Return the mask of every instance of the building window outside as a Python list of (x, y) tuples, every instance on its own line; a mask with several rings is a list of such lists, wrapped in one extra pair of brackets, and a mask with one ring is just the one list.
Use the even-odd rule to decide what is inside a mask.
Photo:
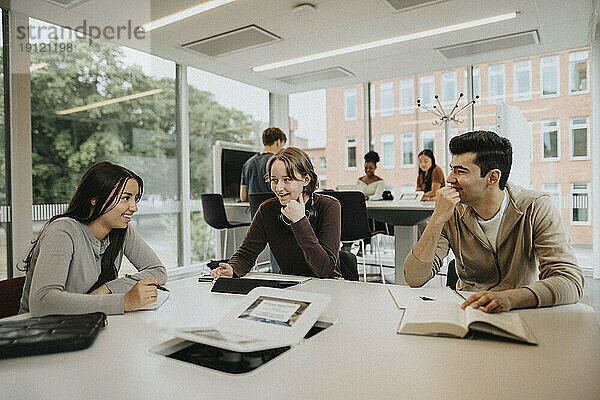
[(399, 84), (400, 104), (400, 114), (412, 114), (414, 111), (414, 82), (413, 78), (410, 78), (401, 80)]
[(505, 68), (504, 64), (498, 64), (496, 65), (490, 65), (488, 68), (488, 103), (493, 104), (504, 100), (505, 94)]
[(591, 220), (589, 206), (589, 196), (590, 192), (588, 183), (573, 183), (571, 186), (571, 194), (572, 222), (573, 225), (590, 225)]
[(589, 93), (588, 74), (588, 50), (584, 51), (580, 51), (569, 53), (569, 93), (572, 94)]
[(561, 188), (559, 183), (542, 183), (542, 191), (549, 194), (556, 208), (560, 211), (562, 208), (561, 196), (562, 198)]
[(370, 83), (369, 85), (370, 101), (369, 103), (370, 107), (370, 116), (375, 118), (376, 114), (376, 110), (375, 93), (375, 87), (374, 85)]
[(558, 161), (560, 158), (559, 144), (560, 142), (560, 122), (557, 120), (552, 120), (550, 121), (542, 121), (542, 161)]
[(345, 106), (345, 121), (355, 120), (357, 117), (357, 92), (356, 88), (348, 88), (344, 90)]
[(320, 157), (319, 159), (320, 169), (321, 171), (325, 171), (326, 169), (326, 158), (324, 157)]
[(394, 138), (394, 134), (385, 134), (381, 136), (382, 150), (382, 168), (386, 169), (390, 169), (395, 167), (395, 157)]
[(522, 60), (516, 62), (513, 64), (514, 80), (514, 100), (517, 101), (531, 100), (532, 96), (531, 91), (531, 60)]
[(415, 167), (414, 146), (414, 132), (407, 132), (402, 134), (402, 168)]
[(430, 105), (434, 105), (435, 86), (434, 75), (428, 75), (420, 77), (420, 99), (423, 104)]
[(313, 166), (314, 169), (316, 169), (316, 163), (314, 158), (312, 157), (310, 157), (310, 161)]
[(425, 131), (421, 131), (420, 137), (421, 141), (421, 150), (429, 149), (430, 150), (435, 154), (434, 146), (435, 140), (435, 131), (433, 130), (423, 130)]
[(570, 128), (571, 138), (570, 142), (571, 148), (571, 160), (585, 160), (589, 159), (589, 142), (590, 144), (589, 132), (588, 117), (583, 118), (574, 118), (570, 120)]
[[(473, 88), (472, 99), (476, 98), (476, 96), (480, 96), (479, 100), (474, 104), (477, 106), (481, 104), (481, 83), (480, 68), (473, 68)], [(463, 73), (464, 81), (464, 95), (467, 96), (468, 91), (467, 84), (468, 86), (467, 77), (467, 70), (465, 69)], [(469, 102), (471, 99), (467, 99)]]
[(356, 170), (356, 140), (354, 139), (346, 139), (345, 148), (346, 146), (346, 170)]
[(560, 95), (560, 71), (559, 56), (557, 55), (542, 57), (540, 61), (541, 97), (554, 97)]
[(454, 105), (458, 97), (457, 80), (457, 75), (456, 71), (449, 71), (442, 74), (442, 104), (446, 106), (450, 106)]
[(385, 82), (380, 84), (380, 112), (381, 116), (389, 116), (393, 115), (394, 111), (394, 89), (393, 82)]

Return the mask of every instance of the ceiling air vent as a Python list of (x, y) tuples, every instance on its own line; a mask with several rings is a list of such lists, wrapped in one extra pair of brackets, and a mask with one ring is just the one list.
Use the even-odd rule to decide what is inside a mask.
[(217, 57), (271, 43), (282, 39), (281, 38), (255, 25), (251, 25), (246, 27), (241, 28), (206, 38), (182, 45), (184, 47), (210, 57)]
[(383, 0), (387, 3), (396, 11), (405, 11), (416, 8), (431, 5), (448, 1), (450, 0)]
[(540, 43), (537, 30), (524, 32), (491, 38), (437, 48), (435, 49), (447, 59), (467, 56), (494, 51), (532, 45)]
[(63, 7), (64, 8), (73, 8), (82, 4), (90, 0), (45, 0), (46, 2)]
[(326, 80), (339, 78), (351, 76), (355, 76), (353, 73), (343, 68), (338, 66), (336, 67), (315, 71), (294, 75), (280, 77), (275, 79), (287, 83), (291, 85), (299, 85), (322, 80)]

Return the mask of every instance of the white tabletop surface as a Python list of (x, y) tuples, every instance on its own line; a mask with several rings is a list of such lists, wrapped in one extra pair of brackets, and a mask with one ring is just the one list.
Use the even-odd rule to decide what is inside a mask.
[[(239, 295), (209, 293), (211, 283), (198, 283), (194, 277), (166, 284), (171, 291), (170, 299), (157, 310), (108, 317), (109, 322), (89, 349), (76, 352), (0, 360), (0, 379), (3, 399), (354, 399), (598, 399), (600, 394), (600, 328), (591, 308), (580, 304), (550, 308), (518, 311), (541, 342), (537, 347), (503, 342), (397, 335), (396, 331), (402, 315), (388, 291), (389, 286), (332, 280), (312, 280), (301, 285), (297, 289), (331, 294), (332, 300), (324, 315), (338, 320), (335, 325), (298, 345), (254, 371), (243, 375), (231, 375), (175, 361), (149, 353), (148, 348), (172, 338), (163, 330), (171, 327), (209, 324), (215, 322), (232, 307)], [(399, 291), (409, 300), (418, 295), (438, 296), (440, 288), (412, 289), (405, 287)]]

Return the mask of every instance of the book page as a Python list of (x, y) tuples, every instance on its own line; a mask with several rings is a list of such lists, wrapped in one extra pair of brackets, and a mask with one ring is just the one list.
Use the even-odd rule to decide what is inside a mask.
[(464, 337), (468, 331), (465, 319), (465, 313), (457, 304), (438, 301), (425, 301), (421, 303), (416, 303), (407, 308), (401, 324), (397, 333), (405, 333), (429, 335), (450, 335), (460, 337)]
[[(512, 312), (507, 312), (495, 314), (486, 313), (480, 310), (467, 307), (466, 312), (466, 317), (467, 325), (480, 322), (491, 325), (524, 340), (528, 341), (529, 336), (523, 321), (518, 313)], [(493, 331), (489, 330), (490, 333), (500, 335), (502, 334), (495, 330)], [(476, 324), (477, 329), (481, 328), (480, 324)]]

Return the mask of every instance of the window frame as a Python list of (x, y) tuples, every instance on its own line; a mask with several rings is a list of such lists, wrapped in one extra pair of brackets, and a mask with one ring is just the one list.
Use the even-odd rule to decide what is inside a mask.
[[(358, 119), (358, 112), (357, 89), (354, 87), (350, 88), (345, 88), (344, 91), (344, 115), (345, 121), (353, 121)], [(354, 113), (354, 117), (352, 118), (349, 116), (348, 111), (348, 98), (350, 97), (354, 97), (355, 101)], [(353, 95), (350, 93), (353, 92)]]
[[(553, 54), (540, 57), (540, 98), (544, 99), (549, 98), (560, 97), (560, 58), (558, 54)], [(556, 81), (557, 93), (544, 95), (544, 67), (556, 67)], [(557, 60), (556, 62), (550, 63), (545, 64), (544, 61), (549, 59)]]
[[(346, 138), (345, 141), (345, 170), (348, 171), (355, 171), (357, 170), (357, 166), (358, 164), (356, 159), (357, 155), (356, 151), (357, 145), (356, 139), (352, 138)], [(353, 167), (349, 166), (348, 150), (351, 146), (355, 148), (355, 166)]]
[[(589, 78), (590, 72), (590, 63), (589, 50), (580, 50), (576, 51), (569, 52), (568, 58), (569, 68), (569, 73), (568, 71), (569, 77), (569, 87), (568, 89), (569, 95), (577, 95), (590, 93), (590, 89), (591, 83)], [(585, 64), (586, 62), (586, 86), (587, 86), (585, 90), (577, 91), (573, 91), (571, 87), (572, 79), (572, 74), (573, 72), (571, 66), (576, 63), (580, 63), (584, 60), (579, 60), (571, 61), (571, 54), (586, 53)]]
[[(416, 166), (415, 141), (415, 132), (404, 132), (400, 134), (401, 150), (400, 157), (401, 162), (400, 164), (401, 168), (413, 168)], [(412, 143), (413, 163), (409, 164), (404, 164), (404, 152), (407, 141)], [(410, 135), (410, 139), (407, 139), (408, 135)]]
[[(395, 135), (392, 133), (388, 133), (380, 135), (381, 147), (381, 157), (382, 161), (381, 165), (382, 169), (395, 169)], [(392, 155), (391, 165), (386, 163), (385, 151), (384, 150), (385, 145), (391, 143), (393, 150)]]
[[(394, 115), (395, 100), (394, 82), (392, 81), (388, 81), (380, 83), (379, 87), (380, 95), (380, 116), (385, 117)], [(389, 108), (384, 107), (384, 96), (386, 96), (386, 100), (389, 100), (388, 95), (391, 95), (391, 107)]]
[[(563, 207), (562, 194), (562, 190), (560, 182), (544, 182), (542, 184), (541, 191), (550, 195), (552, 201), (557, 208), (560, 213)], [(556, 186), (553, 189), (548, 187), (547, 185), (552, 185)]]
[[(441, 80), (441, 104), (444, 106), (453, 106), (456, 102), (458, 94), (458, 75), (456, 70), (452, 70), (450, 71), (446, 71), (442, 73)], [(445, 84), (454, 82), (454, 98), (450, 99), (446, 98)], [(449, 75), (452, 78), (448, 79)]]
[[(415, 109), (414, 92), (414, 78), (406, 78), (399, 81), (398, 89), (399, 93), (399, 113), (402, 115), (413, 114)], [(408, 101), (409, 105), (405, 105), (403, 99), (403, 90), (408, 90), (406, 89), (410, 89), (410, 101)], [(410, 81), (410, 84), (406, 83)]]
[[(434, 105), (435, 101), (435, 76), (432, 74), (428, 75), (420, 76), (419, 81), (419, 89), (420, 99), (423, 104), (430, 106)], [(424, 82), (426, 79), (427, 81), (431, 80), (431, 82), (425, 82), (427, 85), (431, 83), (432, 84), (431, 103), (427, 103), (423, 101), (423, 88)]]
[[(592, 226), (592, 216), (591, 197), (590, 182), (572, 182), (570, 186), (570, 224), (574, 226)], [(588, 209), (587, 221), (573, 221), (574, 201), (574, 194), (587, 194), (587, 211)], [(575, 189), (573, 185), (583, 185), (587, 185), (585, 189)]]
[[(592, 159), (591, 158), (591, 145), (590, 143), (591, 139), (590, 130), (589, 117), (585, 116), (586, 117), (578, 117), (570, 118), (569, 123), (570, 145), (569, 153), (571, 161), (588, 160)], [(573, 129), (580, 129), (582, 126), (582, 124), (577, 124), (577, 126), (574, 126), (574, 121), (579, 119), (585, 119), (586, 137), (586, 156), (573, 156), (574, 146), (574, 140)]]
[(435, 155), (435, 141), (436, 131), (434, 130), (422, 130), (420, 133), (420, 150), (419, 152), (425, 149), (424, 142), (425, 139), (431, 139), (433, 142), (433, 147), (432, 151)]
[[(524, 60), (518, 60), (513, 63), (513, 98), (515, 102), (527, 101), (532, 99), (532, 63), (530, 59), (526, 59)], [(517, 92), (517, 81), (518, 83), (517, 74), (520, 72), (528, 72), (528, 80), (529, 90), (526, 92)], [(526, 68), (522, 67), (523, 63), (524, 64), (529, 66)]]
[[(541, 120), (541, 133), (540, 137), (541, 145), (540, 151), (541, 151), (540, 157), (541, 162), (553, 162), (560, 161), (561, 157), (561, 149), (560, 142), (561, 144), (560, 119), (552, 119), (548, 120)], [(549, 129), (555, 127), (545, 127), (545, 123), (556, 122), (557, 142), (557, 157), (544, 157), (544, 137), (545, 133), (550, 133), (548, 132), (553, 130)]]
[[(488, 104), (496, 104), (500, 102), (505, 101), (506, 97), (506, 69), (505, 64), (495, 64), (489, 65), (487, 70), (488, 74), (488, 99), (487, 97)], [(492, 96), (491, 92), (492, 82), (493, 77), (498, 76), (496, 75), (501, 75), (502, 79), (502, 96), (496, 95)], [(501, 73), (496, 72), (492, 73), (492, 71), (495, 67), (499, 67), (499, 71), (501, 71)]]

